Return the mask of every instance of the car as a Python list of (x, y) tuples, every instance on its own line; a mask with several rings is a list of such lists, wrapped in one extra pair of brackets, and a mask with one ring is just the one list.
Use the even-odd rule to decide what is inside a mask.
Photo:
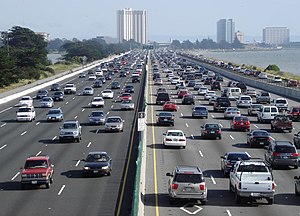
[(163, 133), (163, 144), (165, 148), (170, 147), (168, 146), (178, 147), (182, 147), (184, 150), (186, 147), (186, 138), (184, 132), (181, 130), (169, 130), (165, 133)]
[(261, 104), (252, 104), (248, 107), (247, 112), (249, 116), (251, 116), (255, 115), (255, 117), (260, 110), (261, 110), (262, 106)]
[(105, 79), (108, 80), (112, 80), (112, 74), (111, 73), (107, 73), (105, 76)]
[(45, 97), (43, 97), (40, 101), (40, 107), (45, 107), (49, 108), (50, 106), (50, 108), (54, 106), (54, 102), (52, 98), (47, 96)]
[(133, 75), (132, 73), (131, 81), (132, 79), (132, 83), (138, 82), (139, 83), (140, 82), (140, 78), (138, 74), (137, 75)]
[(33, 106), (21, 106), (16, 113), (16, 121), (31, 121), (35, 120), (36, 116), (36, 114), (35, 110)]
[(47, 121), (62, 121), (64, 118), (63, 112), (61, 108), (53, 108), (49, 110), (47, 114), (47, 118), (46, 116)]
[(270, 134), (265, 130), (256, 129), (254, 130), (253, 130), (247, 134), (247, 143), (251, 148), (254, 147), (265, 147), (269, 145), (272, 138)]
[(282, 111), (287, 111), (288, 109), (288, 103), (287, 99), (283, 98), (275, 98), (277, 99), (273, 99), (271, 103), (271, 105), (276, 106), (278, 108), (279, 112)]
[(64, 88), (64, 94), (76, 94), (76, 88), (75, 84), (71, 83), (67, 83)]
[(295, 194), (296, 196), (300, 196), (300, 176), (294, 176), (295, 182)]
[(167, 90), (165, 87), (160, 87), (156, 89), (156, 95), (158, 95), (158, 93), (163, 92), (165, 92), (166, 94)]
[(211, 85), (211, 90), (221, 90), (221, 82), (219, 81), (214, 81)]
[(214, 105), (216, 101), (216, 99), (219, 97), (216, 95), (213, 96), (212, 95), (210, 99), (209, 97), (208, 104), (210, 105)]
[(165, 92), (159, 92), (157, 95), (156, 99), (156, 103), (157, 105), (162, 104), (163, 104), (167, 101), (170, 101), (170, 97), (169, 93)]
[(63, 101), (64, 99), (64, 93), (61, 91), (57, 91), (53, 93), (52, 98), (54, 101)]
[(227, 107), (225, 111), (224, 112), (224, 116), (225, 120), (227, 118), (233, 118), (235, 116), (241, 116), (241, 113), (239, 109), (235, 107)]
[(171, 83), (172, 85), (176, 85), (177, 82), (180, 81), (180, 77), (175, 76), (175, 77), (172, 78)]
[(182, 103), (183, 105), (190, 104), (194, 105), (195, 103), (195, 96), (191, 94), (187, 93), (189, 94), (185, 94), (182, 99)]
[(275, 132), (280, 131), (284, 132), (286, 130), (290, 133), (292, 132), (293, 128), (293, 124), (291, 116), (292, 115), (280, 114), (275, 116), (274, 117), (271, 121), (271, 130), (273, 130)]
[(101, 88), (103, 85), (101, 80), (96, 80), (93, 85), (94, 88)]
[(134, 91), (134, 86), (132, 85), (126, 85), (124, 89), (124, 92), (127, 93), (134, 93), (135, 89)]
[(108, 154), (107, 152), (101, 151), (92, 151), (94, 152), (89, 152), (86, 158), (81, 160), (84, 161), (84, 165), (82, 169), (82, 173), (83, 177), (93, 176), (98, 175), (105, 175), (110, 176), (112, 171), (112, 159)]
[(129, 93), (122, 93), (121, 97), (120, 95), (120, 99), (121, 101), (128, 100), (132, 100), (132, 95)]
[(256, 97), (257, 93), (255, 89), (247, 89), (245, 93), (245, 95), (247, 95), (251, 97)]
[(31, 96), (23, 96), (20, 100), (18, 104), (18, 106), (33, 106), (33, 98), (32, 100)]
[(296, 148), (293, 144), (292, 142), (283, 140), (284, 141), (278, 140), (271, 140), (271, 141), (270, 145), (266, 147), (265, 155), (265, 159), (272, 167), (279, 166), (293, 166), (296, 170), (298, 167), (298, 163), (299, 161), (298, 156), (299, 156)]
[(261, 73), (263, 72), (259, 73), (258, 78), (261, 79), (268, 79), (268, 77), (266, 73)]
[(121, 87), (120, 83), (117, 81), (115, 81), (111, 83), (111, 89), (120, 89)]
[(261, 110), (257, 113), (257, 118), (258, 122), (262, 123), (266, 122), (270, 122), (275, 116), (279, 114), (279, 111), (277, 107), (275, 106), (262, 106)]
[(293, 142), (296, 147), (296, 148), (300, 148), (300, 130), (298, 133), (294, 134)]
[(121, 104), (120, 105), (120, 109), (123, 110), (134, 110), (135, 106), (134, 101), (129, 99), (125, 100), (122, 100)]
[(199, 105), (195, 106), (194, 105), (192, 112), (192, 117), (194, 118), (198, 118), (198, 117), (202, 118), (206, 118), (207, 120), (208, 116), (208, 111), (207, 107)]
[(186, 86), (184, 81), (181, 81), (181, 80), (177, 82), (175, 86), (175, 89), (178, 89), (180, 87), (185, 87)]
[(100, 76), (100, 78), (99, 76), (97, 80), (101, 81), (102, 83), (106, 83), (106, 80), (104, 76)]
[(237, 101), (236, 102), (236, 106), (239, 107), (250, 107), (252, 103), (252, 98), (248, 95), (240, 95)]
[(242, 93), (245, 93), (247, 89), (247, 88), (246, 84), (242, 82), (238, 82), (236, 85), (237, 88), (240, 88)]
[(196, 80), (189, 80), (187, 86), (188, 87), (194, 87), (196, 83)]
[(291, 106), (288, 110), (288, 114), (290, 114), (293, 121), (300, 121), (300, 106)]
[(220, 111), (225, 110), (232, 105), (231, 104), (231, 103), (228, 97), (217, 97), (213, 106), (213, 110), (216, 111)]
[(110, 89), (106, 89), (102, 91), (101, 94), (103, 99), (113, 99), (114, 95), (114, 92)]
[(51, 85), (51, 91), (60, 91), (61, 89), (61, 87), (59, 83), (55, 83)]
[(271, 97), (269, 92), (262, 91), (260, 92), (256, 95), (256, 103), (263, 104), (261, 103), (265, 103), (269, 104), (271, 101)]
[(198, 95), (205, 95), (208, 90), (208, 88), (206, 87), (200, 87), (198, 91)]
[(163, 110), (166, 111), (177, 111), (178, 109), (176, 102), (166, 101), (163, 106)]
[(123, 128), (124, 120), (119, 116), (111, 116), (106, 119), (105, 127), (105, 131), (108, 132), (114, 131), (123, 132)]
[(79, 76), (79, 78), (85, 78), (86, 76), (86, 74), (84, 73), (80, 73)]
[(194, 86), (194, 90), (198, 91), (202, 86), (203, 88), (203, 84), (201, 82), (197, 81), (196, 82)]
[(80, 141), (82, 138), (82, 128), (79, 122), (80, 121), (74, 120), (69, 120), (64, 122), (62, 127), (58, 128), (60, 129), (59, 138), (59, 142), (63, 142), (67, 140), (68, 141), (75, 141), (80, 142)]
[(198, 166), (176, 166), (172, 172), (173, 173), (166, 173), (166, 176), (170, 177), (168, 181), (168, 191), (169, 201), (171, 205), (177, 200), (181, 199), (185, 199), (200, 200), (201, 204), (205, 205), (207, 201), (207, 187), (205, 181), (204, 174)]
[(92, 111), (88, 116), (90, 126), (91, 125), (95, 125), (97, 124), (104, 125), (106, 121), (106, 113), (105, 115), (104, 111), (100, 110), (96, 110)]
[(204, 97), (205, 100), (208, 100), (212, 97), (216, 96), (216, 95), (215, 91), (208, 90), (205, 94)]
[(175, 123), (174, 116), (171, 112), (161, 112), (155, 116), (157, 116), (157, 118), (156, 125), (160, 126), (161, 125), (165, 125), (174, 126)]
[(242, 130), (249, 131), (250, 129), (250, 122), (248, 118), (249, 117), (243, 116), (234, 116), (231, 123), (230, 128), (233, 130)]
[(104, 107), (105, 103), (104, 99), (101, 97), (94, 97), (91, 102), (91, 106), (94, 107)]
[(160, 78), (156, 78), (154, 81), (154, 85), (163, 85), (163, 80)]
[(281, 83), (282, 82), (282, 78), (279, 76), (274, 76), (272, 80), (273, 83)]
[(89, 74), (88, 79), (88, 80), (93, 81), (97, 79), (97, 76), (94, 74)]
[(246, 152), (228, 152), (219, 158), (221, 158), (221, 170), (226, 178), (227, 177), (228, 177), (230, 172), (233, 168), (236, 162), (240, 160), (246, 161), (251, 159), (251, 156)]
[(184, 90), (180, 90), (178, 94), (178, 98), (183, 98), (184, 95), (188, 94), (188, 90), (186, 89)]
[(188, 91), (188, 88), (184, 86), (180, 86), (177, 90), (177, 95), (178, 95), (180, 91), (184, 90)]
[(206, 138), (213, 138), (217, 139), (217, 138), (221, 139), (222, 137), (222, 132), (220, 124), (214, 123), (205, 123), (205, 124), (201, 126), (201, 137), (205, 139)]
[(40, 155), (38, 156), (31, 156), (26, 159), (24, 167), (22, 167), (22, 170), (20, 174), (21, 176), (21, 188), (26, 190), (27, 186), (29, 186), (36, 187), (41, 185), (45, 185), (45, 186), (48, 190), (53, 182), (54, 166), (51, 161), (50, 157), (47, 155)]
[(42, 89), (38, 91), (36, 97), (36, 99), (40, 99), (44, 97), (48, 96), (48, 91), (46, 89)]
[(92, 87), (88, 86), (87, 86), (85, 87), (84, 88), (82, 94), (83, 95), (93, 95), (94, 93), (94, 89)]
[(290, 87), (298, 87), (299, 81), (295, 80), (288, 80), (287, 86)]

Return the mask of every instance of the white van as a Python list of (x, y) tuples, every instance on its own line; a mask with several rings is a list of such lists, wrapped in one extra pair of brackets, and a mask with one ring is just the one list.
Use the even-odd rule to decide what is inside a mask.
[(261, 110), (257, 113), (257, 116), (258, 122), (262, 122), (262, 123), (264, 122), (271, 121), (275, 116), (279, 114), (279, 111), (277, 107), (275, 106), (262, 106)]
[(226, 91), (226, 95), (230, 100), (234, 100), (238, 99), (241, 94), (241, 89), (237, 87), (229, 87), (227, 93)]

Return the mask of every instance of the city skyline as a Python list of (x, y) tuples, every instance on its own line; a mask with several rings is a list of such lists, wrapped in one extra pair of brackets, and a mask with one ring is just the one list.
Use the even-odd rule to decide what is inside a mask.
[[(74, 38), (83, 39), (87, 39), (99, 36), (106, 36), (117, 37), (116, 24), (116, 11), (122, 8), (133, 8), (137, 10), (146, 10), (148, 19), (147, 24), (149, 40), (170, 40), (171, 38), (181, 40), (188, 39), (193, 40), (207, 38), (211, 38), (215, 40), (216, 36), (215, 23), (221, 18), (232, 18), (236, 23), (235, 28), (245, 33), (245, 40), (262, 40), (262, 29), (268, 26), (285, 26), (290, 29), (291, 35), (291, 41), (300, 39), (300, 29), (297, 22), (298, 9), (300, 6), (300, 1), (296, 0), (291, 0), (287, 3), (280, 0), (271, 0), (267, 2), (258, 0), (248, 2), (237, 0), (230, 0), (230, 3), (219, 0), (215, 0), (203, 2), (196, 0), (191, 0), (187, 3), (179, 4), (170, 0), (165, 0), (159, 3), (159, 7), (151, 1), (141, 0), (140, 1), (128, 0), (103, 2), (95, 0), (91, 0), (87, 3), (83, 3), (78, 0), (66, 0), (62, 1), (54, 0), (50, 2), (43, 2), (36, 0), (27, 1), (23, 0), (10, 0), (2, 3), (2, 7), (6, 9), (1, 12), (0, 17), (0, 31), (6, 31), (16, 25), (29, 28), (37, 32), (49, 32), (51, 38), (65, 38), (70, 39)], [(282, 11), (283, 16), (278, 16), (277, 11)], [(249, 16), (248, 14), (254, 12), (256, 16)], [(45, 7), (50, 13), (45, 14)]]

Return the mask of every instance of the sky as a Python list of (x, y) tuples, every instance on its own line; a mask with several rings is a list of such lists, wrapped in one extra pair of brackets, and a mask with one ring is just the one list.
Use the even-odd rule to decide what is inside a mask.
[(171, 40), (169, 39), (189, 40), (193, 41), (197, 39), (201, 40), (208, 37), (215, 40), (216, 34), (216, 24), (219, 19), (228, 18), (232, 18), (235, 23), (235, 30), (243, 31), (247, 40), (261, 40), (263, 28), (277, 26), (290, 28), (291, 40), (300, 39), (299, 12), (300, 4), (300, 0), (204, 0), (111, 0), (28, 0), (6, 0), (1, 2), (0, 23), (0, 31), (6, 31), (15, 26), (27, 27), (36, 32), (49, 32), (51, 39), (58, 38), (65, 38), (70, 39), (74, 38), (83, 39), (88, 39), (99, 36), (105, 36), (116, 37), (117, 32), (116, 21), (117, 10), (125, 8), (131, 8), (135, 10), (147, 10), (147, 23), (148, 39), (161, 42)]

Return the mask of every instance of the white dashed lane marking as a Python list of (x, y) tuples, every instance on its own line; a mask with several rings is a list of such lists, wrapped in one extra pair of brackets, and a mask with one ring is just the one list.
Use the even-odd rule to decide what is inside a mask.
[(59, 197), (62, 193), (65, 187), (65, 185), (63, 185), (58, 193), (58, 195)]
[(57, 137), (58, 136), (54, 136), (52, 139), (52, 141), (56, 139)]
[(229, 215), (227, 216), (232, 216), (231, 212), (228, 210), (226, 210), (226, 213)]
[(257, 128), (259, 127), (255, 124), (252, 125), (256, 128)]
[(233, 141), (234, 139), (234, 138), (231, 134), (230, 137)]
[(39, 156), (42, 152), (43, 151), (39, 151), (36, 155), (37, 156)]
[(6, 144), (1, 147), (0, 148), (1, 151), (3, 149), (8, 145)]
[(39, 125), (40, 123), (41, 122), (37, 122), (36, 125)]
[(20, 173), (21, 172), (17, 172), (12, 178), (11, 180), (13, 181), (15, 178), (16, 180), (16, 178)]
[(0, 126), (1, 128), (5, 126), (7, 123), (5, 123)]
[(75, 165), (76, 168), (79, 164), (81, 162), (79, 161), (81, 160), (78, 160)]
[(21, 135), (22, 136), (26, 134), (27, 132), (28, 131), (24, 131)]
[(216, 184), (216, 182), (213, 176), (212, 175), (210, 176), (213, 183), (214, 184)]
[(215, 117), (212, 113), (211, 116), (212, 118), (216, 118)]
[(89, 148), (91, 144), (91, 142), (89, 142), (87, 146)]
[(199, 150), (199, 153), (202, 158), (203, 156), (203, 154), (201, 150)]
[(186, 127), (189, 127), (187, 123), (186, 122)]

